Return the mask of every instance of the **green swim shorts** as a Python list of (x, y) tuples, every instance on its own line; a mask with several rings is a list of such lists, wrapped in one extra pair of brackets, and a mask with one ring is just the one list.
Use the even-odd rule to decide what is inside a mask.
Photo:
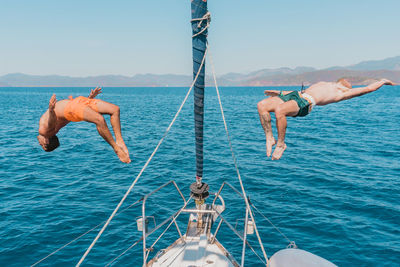
[(288, 94), (284, 95), (283, 95), (282, 91), (278, 96), (280, 98), (285, 102), (292, 100), (296, 101), (297, 104), (300, 109), (298, 113), (295, 117), (299, 116), (302, 117), (308, 115), (310, 110), (310, 103), (305, 99), (301, 97), (298, 91), (293, 91)]

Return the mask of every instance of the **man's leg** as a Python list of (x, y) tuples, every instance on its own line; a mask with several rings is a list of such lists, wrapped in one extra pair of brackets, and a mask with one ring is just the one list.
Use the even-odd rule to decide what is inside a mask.
[(270, 112), (274, 112), (276, 107), (280, 104), (285, 103), (278, 97), (270, 97), (258, 102), (257, 107), (260, 119), (261, 124), (264, 130), (266, 138), (266, 153), (268, 157), (271, 156), (272, 148), (276, 143), (276, 141), (273, 135), (271, 124), (271, 117)]
[(299, 113), (299, 108), (295, 100), (290, 100), (278, 106), (275, 110), (276, 122), (278, 133), (278, 140), (277, 145), (272, 155), (272, 160), (276, 160), (280, 159), (282, 155), (286, 148), (285, 139), (286, 130), (287, 124), (286, 116), (295, 116)]
[(99, 113), (88, 107), (85, 107), (83, 115), (85, 121), (91, 122), (95, 124), (99, 133), (103, 138), (106, 142), (108, 142), (115, 152), (121, 161), (125, 163), (130, 163), (131, 161), (128, 154), (125, 152), (123, 150), (115, 141), (111, 133), (108, 128), (105, 120), (103, 116)]
[(120, 108), (116, 105), (100, 100), (98, 100), (96, 104), (98, 109), (98, 112), (102, 114), (109, 114), (110, 116), (110, 122), (112, 126), (114, 133), (117, 145), (119, 145), (129, 156), (129, 152), (127, 147), (122, 137), (121, 129), (120, 116)]

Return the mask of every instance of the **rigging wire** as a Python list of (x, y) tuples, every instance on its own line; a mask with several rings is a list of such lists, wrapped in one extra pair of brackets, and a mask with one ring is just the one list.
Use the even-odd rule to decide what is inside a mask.
[[(225, 118), (221, 100), (219, 91), (216, 78), (214, 66), (213, 64), (211, 52), (209, 50), (208, 54), (212, 71), (212, 73), (217, 94), (220, 107), (221, 113), (225, 128), (228, 140), (235, 166), (238, 177), (241, 187), (246, 204), (246, 205), (249, 209), (249, 204), (266, 220), (289, 242), (288, 246), (292, 247), (297, 248), (295, 242), (290, 240), (283, 232), (279, 230), (279, 228), (274, 225), (266, 216), (259, 211), (253, 203), (250, 204), (246, 196), (245, 190), (243, 185), (238, 167), (236, 158), (234, 154), (233, 147), (231, 142), (230, 137)], [(256, 227), (255, 227), (257, 235), (258, 236), (260, 245), (265, 256), (268, 263), (268, 259), (266, 256), (261, 240), (258, 235), (258, 232)], [(255, 221), (252, 213), (250, 209), (250, 214), (255, 225)]]
[(283, 236), (289, 243), (289, 245), (295, 245), (294, 241), (291, 241), (283, 232), (279, 230), (279, 228), (274, 225), (265, 215), (261, 213), (257, 207), (253, 204), (250, 205), (266, 220)]
[[(244, 188), (237, 162), (234, 152), (228, 129), (223, 109), (219, 91), (216, 78), (215, 71), (210, 51), (208, 51), (212, 73), (216, 90), (218, 98), (221, 113), (228, 141), (232, 156), (234, 164), (242, 191), (246, 206), (246, 207), (249, 211), (249, 213), (254, 224), (255, 231), (262, 251), (267, 264), (269, 263), (269, 260), (266, 253), (258, 231), (251, 207), (250, 207), (246, 192)], [(209, 49), (208, 46), (208, 42), (207, 45), (207, 50)]]
[[(50, 257), (66, 247), (71, 244), (78, 240), (87, 234), (91, 232), (97, 228), (105, 222), (107, 221), (102, 221), (102, 222), (95, 226), (79, 236), (67, 243), (57, 249), (43, 258), (31, 265), (31, 267), (33, 267)], [(118, 213), (116, 214), (118, 215), (122, 213), (133, 206), (139, 203), (144, 198), (141, 198), (130, 205), (126, 208), (122, 210)]]

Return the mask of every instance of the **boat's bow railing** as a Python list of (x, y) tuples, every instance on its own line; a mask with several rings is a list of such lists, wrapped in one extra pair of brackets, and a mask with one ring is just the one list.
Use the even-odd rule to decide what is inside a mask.
[[(254, 231), (254, 222), (250, 219), (249, 221), (249, 209), (253, 208), (257, 213), (261, 216), (276, 230), (281, 234), (283, 238), (287, 240), (288, 242), (287, 248), (297, 248), (295, 241), (289, 239), (277, 226), (273, 224), (271, 220), (266, 217), (250, 200), (250, 196), (247, 196), (247, 201), (250, 206), (246, 206), (246, 213), (244, 221), (244, 230), (242, 236), (237, 229), (237, 223), (233, 227), (222, 215), (218, 214), (221, 219), (213, 235), (214, 240), (215, 239), (220, 227), (222, 222), (226, 223), (229, 228), (243, 241), (242, 251), (241, 266), (245, 265), (244, 264), (244, 259), (246, 244), (253, 252), (264, 264), (268, 264), (268, 259), (264, 259), (259, 255), (258, 255), (254, 249), (249, 243), (247, 239), (247, 234), (252, 234), (255, 232), (261, 247), (261, 239), (259, 235), (258, 231)], [(221, 186), (217, 193), (214, 193), (215, 197), (212, 203), (214, 206), (216, 199), (220, 197), (222, 190), (227, 186), (235, 192), (239, 197), (245, 201), (243, 194), (229, 183), (224, 181)], [(239, 221), (244, 219), (238, 219)]]
[[(241, 266), (244, 265), (245, 254), (244, 254), (246, 247), (250, 248), (262, 263), (266, 264), (267, 261), (260, 256), (248, 240), (247, 235), (254, 232), (252, 220), (249, 217), (249, 211), (246, 207), (246, 216), (244, 220), (244, 228), (243, 232), (240, 231), (227, 220), (223, 214), (226, 208), (229, 210), (230, 202), (225, 203), (224, 199), (221, 194), (224, 189), (228, 188), (241, 198), (239, 199), (245, 200), (242, 193), (234, 187), (229, 182), (224, 182), (216, 193), (210, 192), (210, 196), (214, 196), (212, 202), (208, 205), (208, 209), (187, 208), (189, 204), (194, 202), (192, 197), (185, 198), (175, 181), (171, 180), (149, 193), (145, 195), (121, 211), (121, 213), (142, 202), (142, 216), (136, 218), (138, 223), (138, 230), (143, 234), (136, 241), (121, 253), (105, 265), (108, 267), (142, 241), (143, 241), (143, 264), (146, 266), (149, 255), (153, 250), (158, 241), (162, 238), (171, 227), (175, 225), (181, 242), (186, 243), (185, 238), (177, 222), (178, 217), (183, 214), (201, 214), (209, 217), (204, 228), (203, 233), (207, 234), (209, 243), (216, 243), (216, 236), (220, 231), (223, 221), (233, 233), (243, 241), (242, 251)], [(175, 194), (178, 200), (182, 199), (182, 205), (175, 210), (171, 215), (160, 223), (156, 224), (153, 216), (146, 215), (146, 205), (148, 205), (148, 200), (160, 191), (168, 187), (173, 187), (178, 194)], [(31, 266), (36, 265), (94, 230), (105, 222), (102, 222), (61, 247), (40, 260)], [(149, 236), (152, 235), (164, 226), (166, 226), (161, 233), (150, 246), (147, 245)], [(295, 246), (293, 241), (291, 241), (267, 218), (248, 200), (251, 206), (267, 220), (289, 241), (291, 246)], [(149, 218), (153, 218), (154, 226), (149, 230), (146, 224)], [(163, 249), (154, 256), (156, 258), (163, 254)], [(218, 224), (214, 224), (219, 220)]]
[[(219, 216), (220, 220), (216, 229), (213, 235), (213, 240), (215, 240), (217, 234), (218, 234), (220, 227), (223, 221), (243, 242), (242, 249), (241, 262), (241, 266), (244, 266), (245, 254), (246, 247), (247, 245), (263, 264), (267, 265), (268, 261), (268, 258), (263, 259), (255, 250), (252, 245), (248, 242), (247, 234), (254, 234), (254, 227), (253, 229), (254, 222), (251, 218), (249, 221), (249, 210), (250, 206), (246, 205), (244, 225), (243, 235), (238, 232), (234, 226), (225, 219), (222, 215), (217, 212), (218, 216)], [(241, 192), (239, 191), (228, 182), (224, 181), (218, 191), (215, 195), (212, 205), (214, 206), (215, 202), (220, 196), (223, 189), (227, 186), (235, 192), (244, 202), (246, 204), (246, 200)], [(258, 231), (255, 231), (259, 242), (260, 247), (263, 247)], [(247, 203), (251, 203), (249, 197), (247, 199)]]
[[(143, 252), (143, 266), (147, 266), (149, 255), (154, 249), (154, 247), (157, 243), (171, 227), (173, 225), (175, 225), (181, 241), (185, 243), (185, 235), (183, 235), (177, 223), (178, 217), (183, 213), (208, 215), (213, 217), (211, 219), (211, 224), (208, 231), (209, 232), (208, 239), (210, 243), (215, 243), (217, 235), (221, 228), (222, 223), (225, 223), (232, 232), (242, 240), (243, 244), (242, 248), (241, 267), (244, 263), (246, 246), (252, 251), (265, 266), (268, 262), (258, 254), (247, 238), (247, 234), (254, 233), (251, 229), (251, 219), (249, 219), (249, 212), (246, 207), (246, 215), (243, 233), (239, 231), (222, 215), (226, 208), (226, 204), (221, 194), (223, 189), (227, 187), (234, 192), (245, 202), (243, 195), (234, 187), (229, 182), (224, 182), (216, 193), (210, 193), (210, 195), (214, 197), (211, 204), (208, 209), (200, 209), (187, 208), (188, 204), (193, 200), (191, 196), (187, 201), (175, 181), (171, 180), (146, 195), (142, 199), (142, 215), (140, 219), (142, 224), (140, 230), (142, 232), (142, 236), (123, 252), (105, 266), (109, 266), (119, 258), (124, 255), (132, 248), (142, 241), (143, 245), (142, 254)], [(151, 216), (146, 215), (146, 208), (147, 200), (155, 194), (170, 185), (172, 185), (177, 192), (182, 200), (182, 206), (166, 219), (160, 223), (154, 226), (154, 228), (150, 230), (145, 226), (147, 219), (151, 217)], [(147, 245), (148, 241), (148, 237), (165, 225), (167, 225), (161, 233), (150, 246)], [(211, 230), (213, 223), (219, 220), (218, 224), (213, 232)], [(162, 254), (162, 251), (161, 251), (155, 256), (156, 258)], [(204, 229), (204, 233), (207, 233), (208, 225)], [(220, 203), (217, 205), (217, 199)], [(209, 220), (206, 224), (210, 224)]]
[[(153, 251), (154, 246), (174, 223), (182, 241), (185, 242), (185, 236), (182, 234), (176, 221), (182, 213), (197, 214), (212, 216), (211, 221), (207, 221), (207, 225), (211, 227), (205, 226), (203, 234), (209, 232), (208, 237), (209, 243), (215, 243), (217, 234), (220, 230), (223, 222), (225, 223), (232, 232), (241, 239), (243, 243), (242, 247), (241, 264), (240, 266), (244, 266), (246, 246), (251, 249), (251, 250), (264, 265), (267, 265), (267, 260), (262, 258), (256, 251), (253, 245), (250, 244), (247, 235), (254, 233), (253, 223), (249, 216), (249, 211), (246, 205), (245, 212), (246, 214), (243, 233), (239, 231), (222, 215), (226, 208), (226, 204), (221, 194), (223, 189), (227, 187), (237, 194), (243, 201), (245, 204), (245, 199), (242, 193), (240, 192), (228, 182), (224, 182), (216, 193), (209, 193), (214, 197), (209, 209), (200, 209), (186, 208), (193, 198), (190, 198), (186, 201), (178, 187), (174, 181), (170, 181), (148, 194), (143, 198), (142, 211), (143, 221), (146, 217), (146, 201), (149, 197), (170, 184), (173, 184), (183, 200), (183, 205), (175, 213), (151, 230), (152, 231), (147, 232), (145, 227), (141, 228), (142, 233), (142, 237), (139, 242), (143, 240), (143, 266), (146, 266), (149, 255), (149, 253)], [(169, 220), (171, 222), (156, 239), (156, 241), (149, 247), (146, 246), (147, 238), (156, 231), (168, 222)], [(213, 232), (211, 231), (212, 225), (219, 219), (218, 224)], [(163, 253), (160, 251), (155, 257), (158, 257)], [(217, 200), (221, 201), (220, 205), (215, 204)], [(260, 240), (259, 235), (258, 238)]]
[[(142, 197), (142, 216), (139, 218), (141, 226), (137, 228), (142, 232), (142, 236), (105, 266), (109, 266), (117, 260), (142, 241), (143, 243), (143, 266), (146, 266), (149, 255), (154, 249), (154, 247), (157, 243), (173, 224), (175, 225), (181, 240), (183, 240), (181, 232), (176, 220), (185, 208), (192, 198), (190, 196), (187, 201), (175, 181), (171, 180), (149, 193)], [(154, 228), (149, 231), (146, 225), (147, 218), (154, 217), (152, 216), (146, 216), (146, 203), (149, 198), (159, 191), (163, 189), (172, 184), (181, 197), (183, 202), (182, 206), (166, 219), (160, 223), (156, 225), (154, 223)], [(147, 247), (147, 240), (149, 236), (153, 234), (162, 227), (168, 223), (169, 223), (163, 231), (149, 247)]]
[[(171, 184), (173, 184), (175, 188), (178, 192), (183, 201), (183, 205), (182, 208), (165, 220), (158, 226), (153, 229), (150, 233), (146, 233), (146, 227), (142, 227), (143, 249), (143, 264), (145, 267), (147, 260), (148, 256), (157, 241), (162, 237), (172, 224), (173, 223), (174, 223), (179, 234), (180, 238), (182, 238), (182, 235), (180, 230), (179, 227), (176, 222), (176, 218), (180, 215), (181, 211), (186, 207), (187, 203), (185, 198), (179, 188), (175, 182), (176, 181), (170, 180), (172, 181), (167, 182), (148, 194), (144, 196), (142, 206), (142, 220), (145, 224), (146, 220), (146, 202), (148, 198), (154, 194), (167, 186)], [(168, 226), (158, 238), (157, 238), (155, 243), (149, 248), (146, 247), (146, 238), (151, 234), (167, 223), (170, 219), (171, 220), (170, 224)]]

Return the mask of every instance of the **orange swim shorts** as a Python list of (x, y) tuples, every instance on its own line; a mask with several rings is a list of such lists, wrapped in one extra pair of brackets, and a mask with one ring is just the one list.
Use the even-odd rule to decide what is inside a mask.
[(80, 96), (74, 99), (70, 96), (70, 100), (65, 107), (64, 112), (64, 116), (67, 120), (71, 121), (76, 122), (84, 120), (84, 110), (87, 106), (88, 107), (98, 112), (98, 109), (96, 103), (100, 100), (94, 99), (90, 99), (86, 97)]

